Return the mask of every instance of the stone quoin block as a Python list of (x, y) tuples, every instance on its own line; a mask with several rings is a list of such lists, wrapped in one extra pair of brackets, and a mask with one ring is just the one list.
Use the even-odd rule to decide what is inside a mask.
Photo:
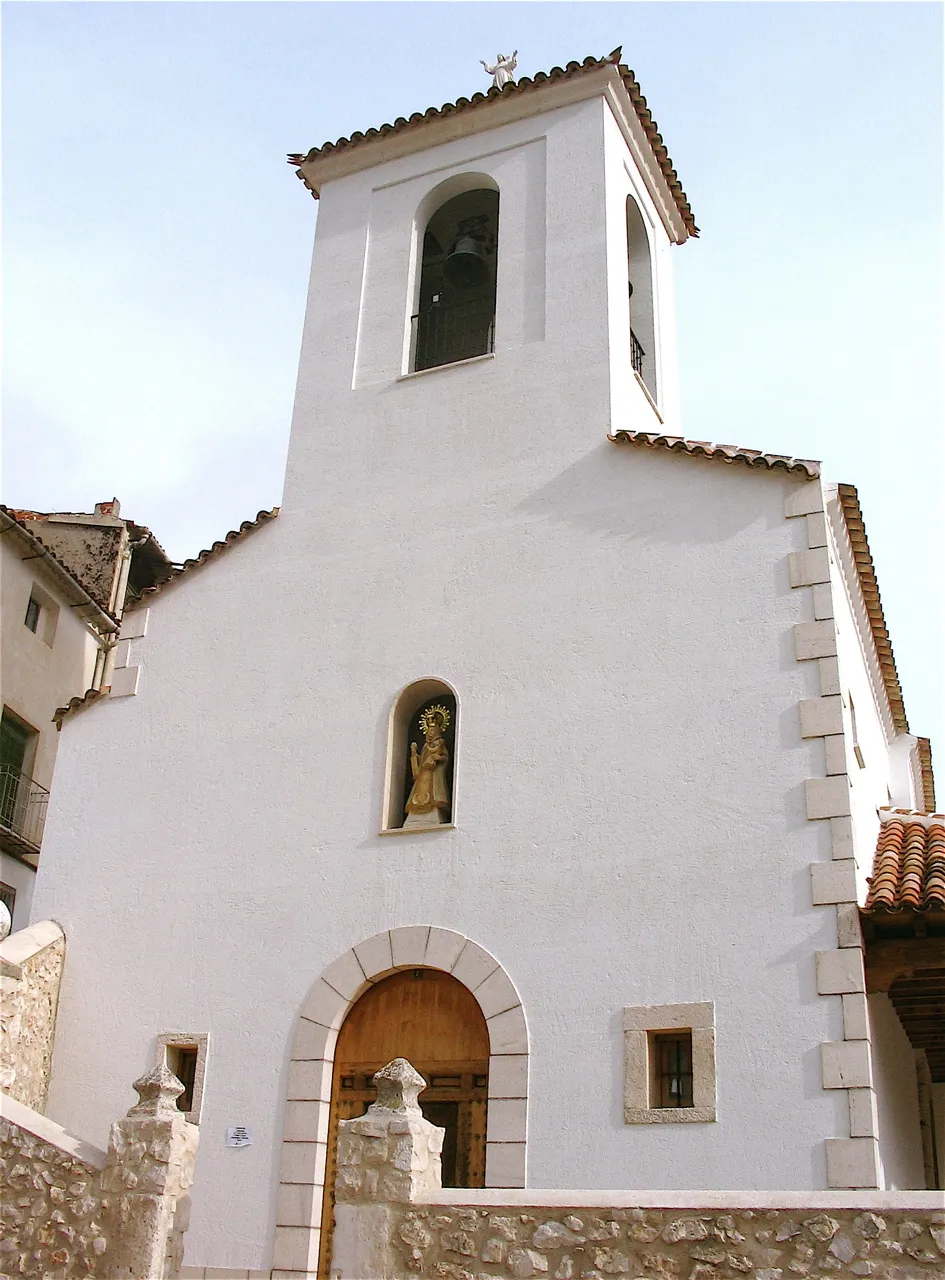
[(818, 660), (818, 668), (821, 696), (833, 696), (840, 695), (841, 691), (840, 679), (838, 662), (836, 657), (826, 657)]
[(795, 657), (800, 661), (836, 656), (836, 630), (832, 620), (795, 623)]
[(827, 776), (847, 774), (847, 765), (845, 743), (845, 737), (841, 734), (825, 736), (823, 740), (824, 746), (825, 772)]
[(789, 578), (792, 588), (829, 582), (829, 562), (826, 547), (802, 551), (790, 552), (788, 558)]
[(878, 1188), (879, 1184), (879, 1157), (877, 1140), (870, 1138), (852, 1138), (848, 1139), (827, 1139), (825, 1143), (826, 1150), (828, 1187), (838, 1189)]
[(821, 905), (856, 902), (856, 884), (854, 863), (850, 860), (814, 863), (810, 865), (813, 905)]
[(801, 734), (803, 738), (823, 737), (828, 735), (843, 734), (842, 704), (839, 696), (804, 699), (798, 704), (800, 718)]
[(862, 1137), (879, 1138), (876, 1094), (872, 1088), (850, 1089), (848, 1095), (850, 1130), (851, 1138)]
[(845, 993), (842, 998), (844, 1037), (848, 1041), (869, 1039), (869, 1024), (868, 1001), (865, 992)]
[(827, 531), (825, 515), (821, 512), (807, 514), (805, 521), (809, 548), (819, 548), (827, 546)]
[(122, 640), (132, 640), (146, 637), (150, 614), (150, 608), (144, 609), (138, 609), (125, 613), (121, 621), (120, 636)]
[(489, 1102), (488, 1113), (488, 1136), (490, 1141), (499, 1142), (524, 1142), (526, 1138), (526, 1103), (524, 1099), (499, 1100), (495, 1098)]
[(784, 504), (784, 513), (786, 518), (797, 517), (824, 510), (824, 506), (821, 482), (817, 480), (811, 480), (801, 485), (789, 495)]
[(850, 790), (847, 775), (843, 774), (825, 778), (809, 779), (805, 781), (805, 794), (807, 817), (812, 820), (848, 815), (850, 811)]
[(815, 584), (811, 589), (812, 593), (814, 619), (829, 619), (834, 617), (833, 598), (830, 583)]
[(818, 951), (815, 958), (816, 964), (817, 991), (823, 995), (865, 992), (865, 979), (862, 952), (854, 947), (835, 950)]
[(110, 696), (114, 698), (134, 696), (138, 691), (141, 668), (137, 666), (133, 667), (126, 667), (113, 671), (110, 688)]
[(131, 641), (128, 639), (122, 639), (116, 644), (114, 652), (114, 670), (124, 668), (130, 665), (131, 651)]
[(286, 1142), (327, 1143), (329, 1108), (316, 1101), (288, 1101), (285, 1108), (284, 1137)]
[(858, 908), (855, 903), (838, 903), (837, 908), (837, 935), (838, 947), (843, 948), (857, 947), (862, 949), (863, 941)]
[(854, 852), (852, 818), (848, 815), (830, 818), (830, 829), (832, 858), (837, 859), (853, 859)]
[(869, 1042), (865, 1040), (828, 1042), (821, 1044), (822, 1072), (822, 1081), (824, 1089), (870, 1088), (872, 1084), (871, 1066)]

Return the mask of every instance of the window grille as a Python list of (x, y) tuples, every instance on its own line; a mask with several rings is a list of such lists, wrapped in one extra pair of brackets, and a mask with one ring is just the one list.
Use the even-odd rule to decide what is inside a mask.
[(35, 598), (31, 596), (27, 608), (25, 619), (25, 626), (35, 634), (38, 630), (41, 608), (40, 604)]
[(665, 1034), (653, 1035), (654, 1099), (653, 1105), (660, 1108), (672, 1108), (693, 1107), (692, 1036), (690, 1030)]

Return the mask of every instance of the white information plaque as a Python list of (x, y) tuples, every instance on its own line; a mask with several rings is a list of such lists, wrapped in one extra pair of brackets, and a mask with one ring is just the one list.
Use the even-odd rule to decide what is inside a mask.
[(236, 1126), (227, 1128), (226, 1135), (226, 1145), (229, 1147), (244, 1147), (252, 1144), (252, 1133), (251, 1129), (245, 1126)]

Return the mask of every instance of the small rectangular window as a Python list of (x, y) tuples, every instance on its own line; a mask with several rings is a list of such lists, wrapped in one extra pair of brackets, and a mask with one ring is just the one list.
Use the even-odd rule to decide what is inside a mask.
[(865, 759), (861, 748), (859, 744), (855, 708), (852, 696), (849, 696), (849, 705), (851, 721), (851, 733), (853, 741), (853, 752), (858, 764), (861, 769), (865, 767)]
[(198, 1045), (168, 1045), (166, 1052), (168, 1068), (184, 1086), (184, 1091), (177, 1099), (178, 1109), (183, 1112), (193, 1111), (194, 1085), (195, 1081), (198, 1053)]
[(28, 604), (25, 619), (25, 626), (34, 633), (38, 632), (41, 610), (40, 603), (31, 595)]
[(690, 1030), (677, 1030), (667, 1033), (651, 1033), (651, 1105), (658, 1108), (680, 1108), (693, 1106), (693, 1084), (692, 1035)]

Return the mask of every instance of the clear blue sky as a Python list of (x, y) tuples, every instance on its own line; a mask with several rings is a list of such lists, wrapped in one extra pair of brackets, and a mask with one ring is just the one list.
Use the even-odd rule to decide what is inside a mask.
[(4, 502), (43, 509), (89, 509), (95, 500), (118, 495), (125, 514), (150, 525), (173, 557), (183, 559), (280, 496), (316, 206), (285, 162), (285, 155), (487, 87), (478, 59), (518, 47), (520, 75), (621, 46), (649, 101), (703, 232), (675, 255), (684, 429), (691, 436), (821, 459), (828, 477), (858, 485), (913, 731), (932, 735), (945, 790), (945, 739), (942, 735), (942, 384), (942, 9), (924, 3), (633, 3), (629, 4), (7, 3), (3, 10), (4, 211), (6, 348)]

